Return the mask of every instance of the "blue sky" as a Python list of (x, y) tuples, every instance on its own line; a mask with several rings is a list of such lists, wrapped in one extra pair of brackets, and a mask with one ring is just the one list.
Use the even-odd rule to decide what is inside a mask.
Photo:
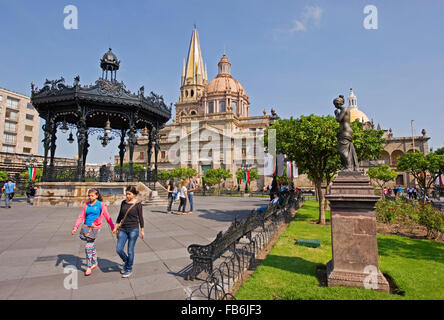
[[(40, 1), (0, 0), (0, 87), (30, 95), (30, 84), (33, 80), (40, 88), (45, 80), (64, 77), (70, 85), (74, 77), (80, 74), (81, 84), (92, 84), (100, 75), (99, 60), (110, 46), (122, 62), (117, 76), (133, 93), (144, 84), (146, 92), (153, 91), (164, 96), (167, 104), (178, 101), (182, 63), (186, 56), (193, 26), (197, 25), (204, 59), (210, 80), (217, 74), (217, 64), (226, 46), (226, 53), (232, 64), (232, 75), (243, 84), (251, 102), (250, 115), (259, 115), (273, 107), (284, 118), (312, 113), (321, 115), (334, 114), (332, 100), (339, 94), (347, 95), (351, 86), (358, 98), (358, 107), (385, 129), (392, 128), (395, 136), (411, 136), (410, 120), (414, 120), (415, 136), (424, 128), (430, 137), (429, 146), (435, 149), (444, 145), (442, 92), (444, 88), (444, 3), (440, 0), (313, 0), (297, 1), (227, 0), (222, 2), (210, 0), (164, 1), (145, 0), (121, 1), (90, 1), (60, 0)], [(107, 161), (117, 152), (116, 141), (104, 149), (94, 140), (87, 162), (95, 163)], [(71, 4), (78, 8), (79, 30), (64, 30), (64, 6)], [(378, 30), (368, 30), (363, 27), (364, 9), (368, 5), (374, 5), (378, 10)], [(76, 153), (76, 147), (64, 142), (58, 146), (56, 156), (73, 157)]]

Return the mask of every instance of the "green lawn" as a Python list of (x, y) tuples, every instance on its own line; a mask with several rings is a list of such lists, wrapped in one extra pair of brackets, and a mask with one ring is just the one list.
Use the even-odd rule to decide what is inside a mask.
[[(235, 295), (236, 299), (242, 300), (303, 299), (341, 299), (345, 300), (356, 299), (444, 299), (444, 244), (420, 239), (410, 239), (405, 237), (385, 235), (378, 235), (379, 262), (381, 271), (391, 276), (395, 281), (401, 290), (405, 292), (405, 296), (376, 292), (371, 290), (334, 287), (329, 288), (320, 286), (315, 274), (317, 265), (325, 265), (331, 258), (331, 227), (312, 224), (309, 220), (316, 220), (318, 216), (317, 202), (313, 201), (306, 201), (286, 230), (280, 237), (267, 257)], [(321, 248), (311, 248), (295, 245), (296, 240), (300, 238), (321, 240)], [(331, 218), (327, 212), (327, 219)]]

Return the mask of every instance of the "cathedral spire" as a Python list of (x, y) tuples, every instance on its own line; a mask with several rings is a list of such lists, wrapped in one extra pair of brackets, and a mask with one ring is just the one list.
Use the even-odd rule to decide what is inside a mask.
[(189, 49), (184, 73), (183, 81), (182, 85), (187, 84), (195, 84), (202, 85), (207, 83), (208, 81), (205, 70), (205, 65), (203, 61), (200, 45), (198, 33), (196, 28), (194, 28), (192, 35)]

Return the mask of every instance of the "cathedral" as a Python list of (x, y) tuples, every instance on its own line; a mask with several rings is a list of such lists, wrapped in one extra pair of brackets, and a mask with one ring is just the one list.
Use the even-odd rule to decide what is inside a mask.
[[(251, 189), (261, 188), (271, 183), (271, 177), (266, 177), (264, 171), (264, 148), (262, 139), (264, 130), (279, 118), (272, 108), (269, 115), (265, 109), (262, 115), (250, 116), (250, 100), (242, 84), (231, 75), (231, 62), (224, 53), (217, 66), (218, 74), (209, 82), (207, 74), (207, 67), (204, 62), (197, 29), (193, 29), (187, 57), (183, 64), (180, 87), (180, 95), (178, 101), (175, 105), (175, 116), (169, 124), (159, 131), (158, 171), (165, 170), (171, 170), (178, 167), (194, 168), (201, 178), (209, 168), (220, 168), (228, 170), (233, 174), (233, 178), (225, 181), (225, 187), (237, 186), (236, 175), (237, 170), (257, 170), (260, 176), (258, 180), (251, 183)], [(134, 163), (146, 164), (147, 138), (141, 137), (138, 141), (135, 151)]]

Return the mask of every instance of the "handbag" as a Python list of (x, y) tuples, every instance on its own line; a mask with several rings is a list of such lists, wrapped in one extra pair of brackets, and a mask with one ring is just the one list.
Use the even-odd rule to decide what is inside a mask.
[[(83, 225), (80, 232), (79, 237), (81, 240), (89, 242), (95, 241), (95, 240), (97, 237), (99, 230), (99, 228), (95, 228), (94, 226), (90, 225)], [(101, 212), (99, 218), (102, 214), (102, 206), (101, 208)]]
[(128, 208), (128, 209), (125, 214), (124, 218), (121, 221), (116, 231), (116, 235), (117, 239), (121, 228), (121, 227), (123, 224), (129, 212), (138, 202), (137, 202), (133, 204)]
[(91, 225), (83, 225), (81, 229), (80, 234), (79, 236), (81, 240), (89, 242), (94, 241), (97, 237), (99, 230), (99, 229), (94, 227)]

